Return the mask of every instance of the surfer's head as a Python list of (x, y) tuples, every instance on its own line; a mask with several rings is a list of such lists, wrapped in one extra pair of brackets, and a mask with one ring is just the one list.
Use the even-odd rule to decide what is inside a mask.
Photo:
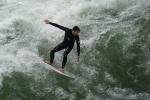
[(80, 28), (78, 26), (74, 26), (72, 30), (72, 33), (74, 36), (78, 36), (80, 32)]

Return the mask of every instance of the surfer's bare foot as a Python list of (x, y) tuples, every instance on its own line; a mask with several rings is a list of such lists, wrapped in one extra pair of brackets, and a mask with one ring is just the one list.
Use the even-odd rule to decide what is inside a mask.
[(52, 65), (53, 63), (53, 61), (50, 61), (49, 64)]
[(44, 61), (44, 62), (50, 65), (54, 64), (53, 63), (53, 62), (45, 60)]
[(64, 73), (64, 69), (62, 68), (60, 68), (60, 70), (63, 74)]
[(44, 60), (45, 63), (50, 64), (50, 62), (46, 60)]

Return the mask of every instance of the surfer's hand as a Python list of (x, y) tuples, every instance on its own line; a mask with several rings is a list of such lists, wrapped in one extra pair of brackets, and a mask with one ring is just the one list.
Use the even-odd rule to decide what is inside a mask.
[(49, 20), (48, 21), (47, 19), (43, 21), (47, 24), (49, 24)]
[(79, 57), (77, 54), (77, 62), (79, 62), (80, 55)]

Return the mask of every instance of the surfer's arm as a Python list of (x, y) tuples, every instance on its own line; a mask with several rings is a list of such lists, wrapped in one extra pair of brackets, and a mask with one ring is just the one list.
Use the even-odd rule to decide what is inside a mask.
[(50, 22), (48, 23), (60, 29), (65, 31), (69, 29), (65, 27), (55, 23)]
[(80, 55), (80, 40), (79, 35), (76, 39), (77, 49), (77, 53), (79, 57)]
[(62, 30), (67, 31), (69, 28), (63, 26), (49, 21), (50, 20), (44, 20), (45, 23), (48, 24), (52, 25)]

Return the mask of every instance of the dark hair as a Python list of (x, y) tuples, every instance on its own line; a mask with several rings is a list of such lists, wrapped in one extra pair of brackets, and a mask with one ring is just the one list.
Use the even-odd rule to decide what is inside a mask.
[(78, 26), (74, 26), (73, 29), (73, 31), (79, 31), (80, 33), (80, 28)]

